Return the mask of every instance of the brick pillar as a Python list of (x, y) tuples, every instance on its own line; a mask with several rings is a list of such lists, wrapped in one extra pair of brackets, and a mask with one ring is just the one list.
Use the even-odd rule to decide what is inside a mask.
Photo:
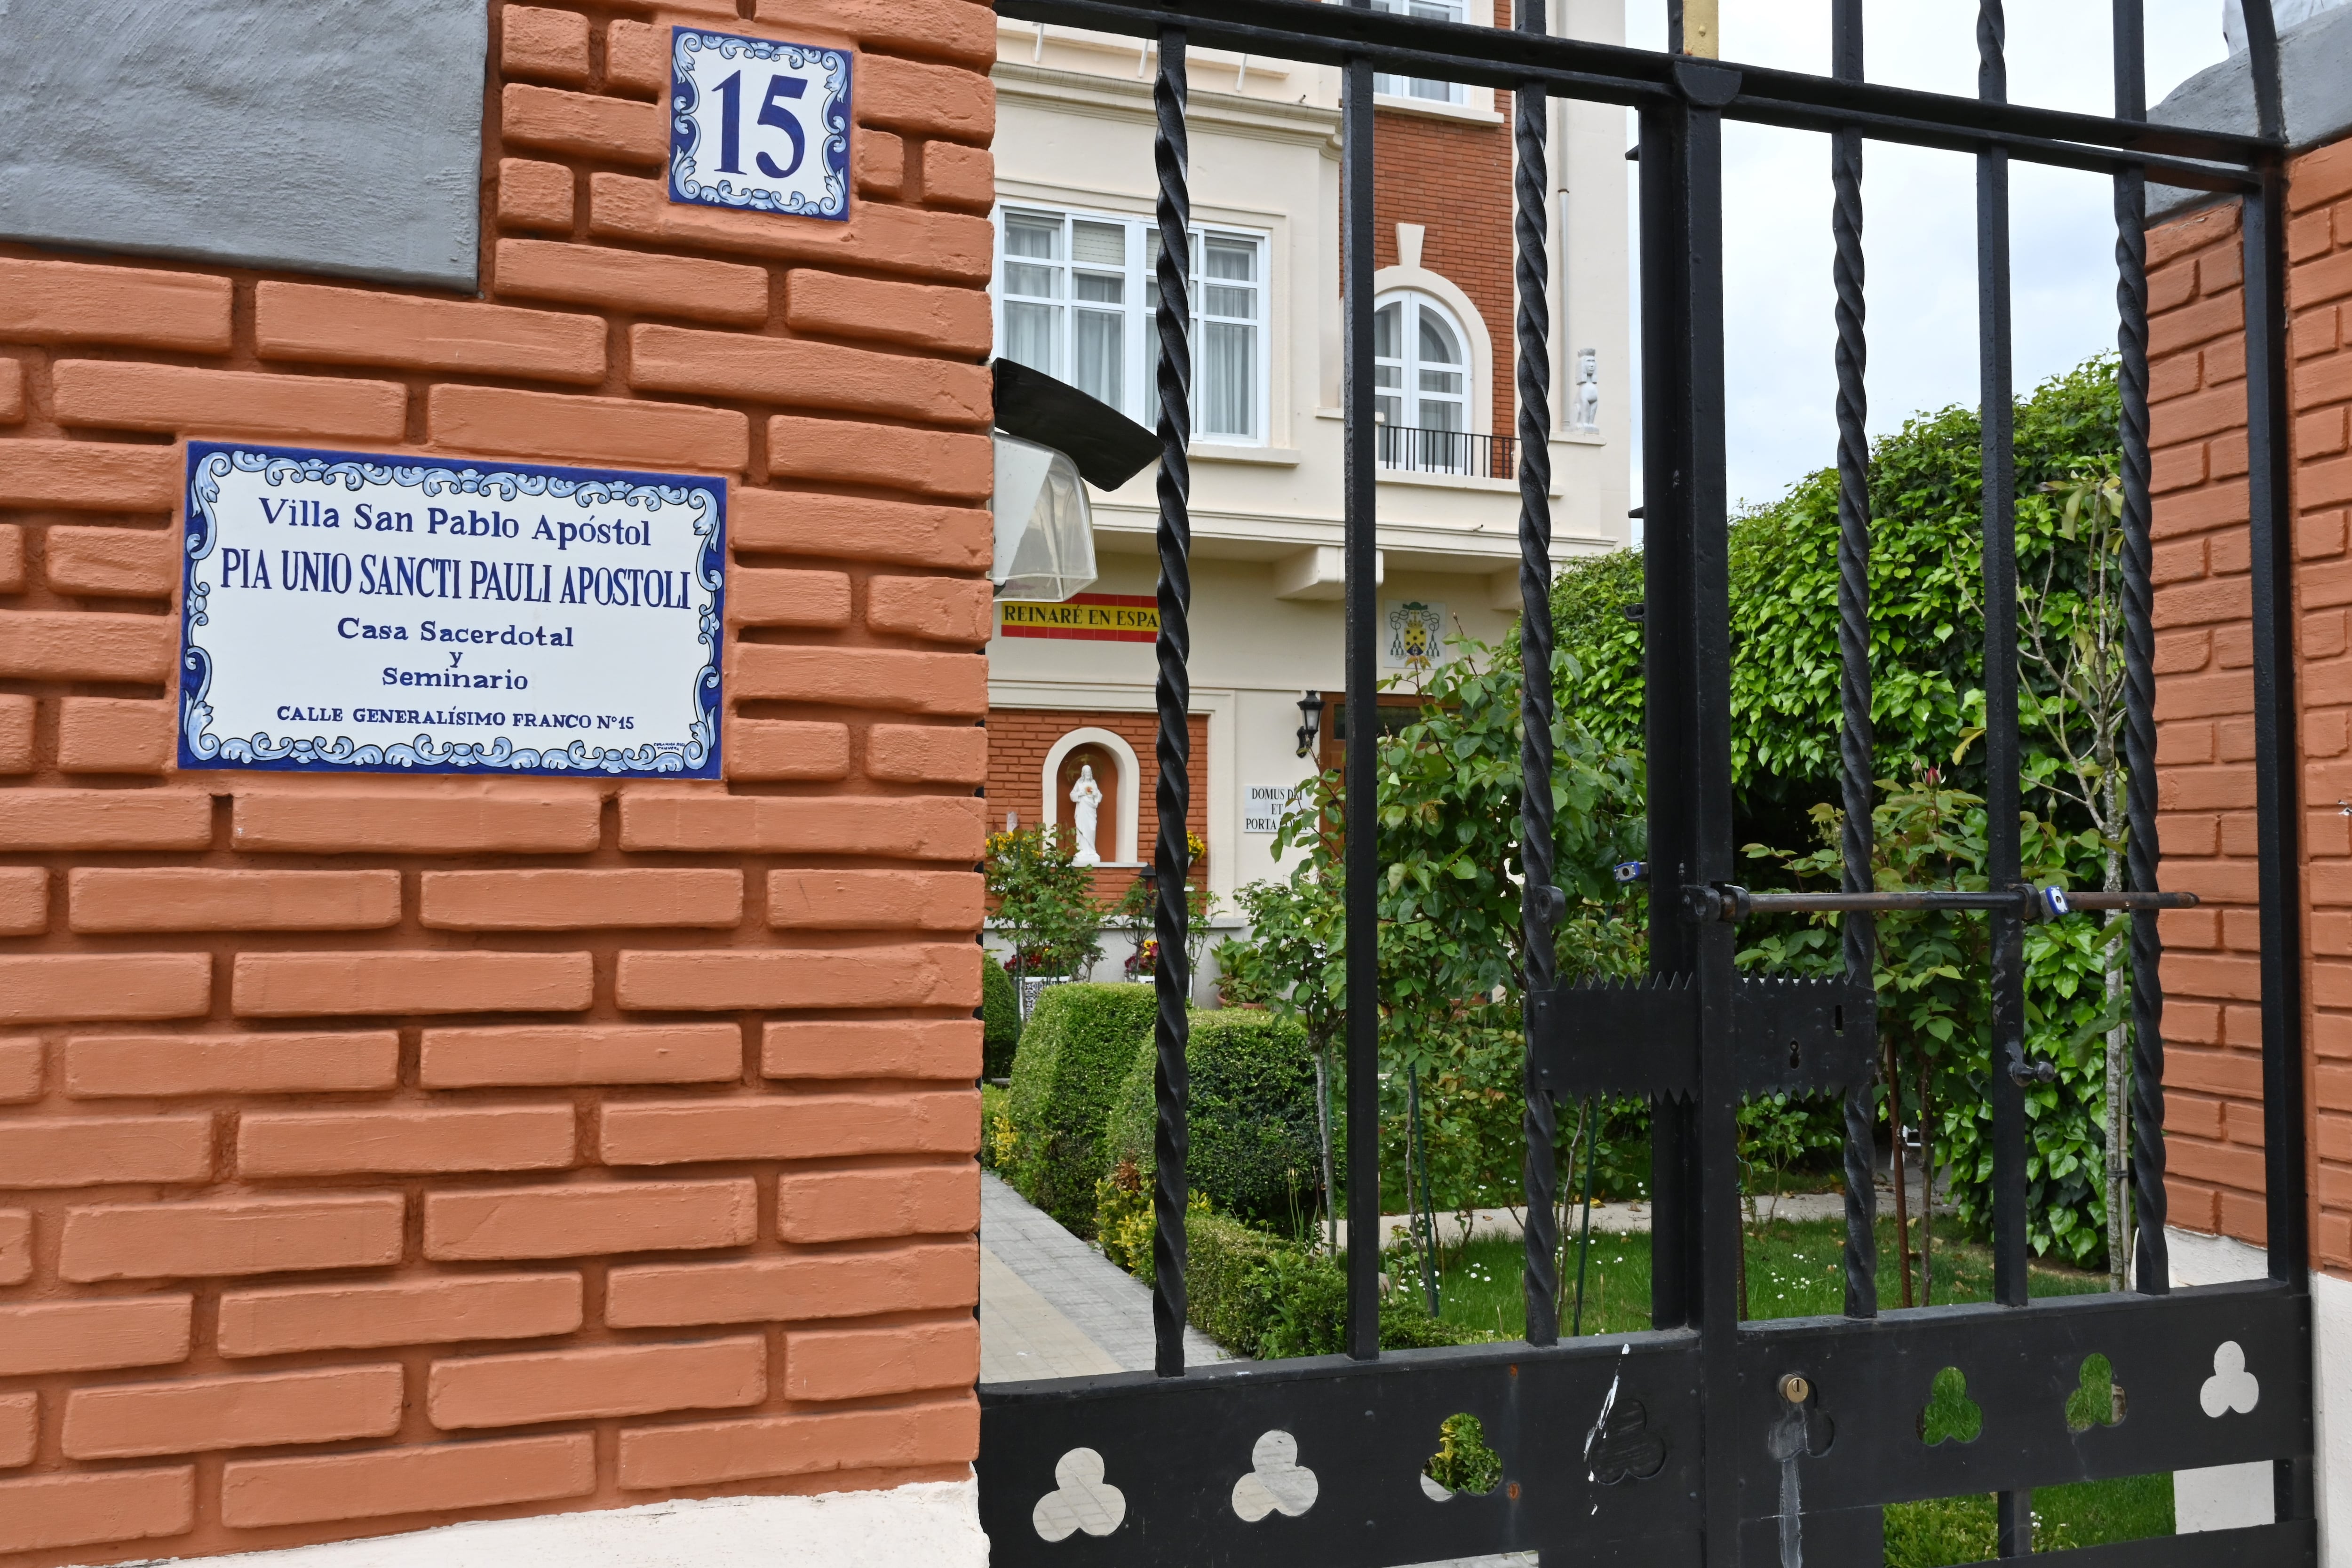
[[(2252, 721), (2241, 238), (2234, 205), (2176, 219), (2149, 236), (2160, 784), (2165, 885), (2202, 893), (2203, 909), (2165, 914), (2168, 1142), (2173, 1223), (2263, 1244)], [(2304, 887), (2315, 1166), (2314, 1260), (2352, 1277), (2352, 762), (2351, 542), (2347, 542), (2352, 353), (2341, 321), (2352, 280), (2352, 146), (2341, 143), (2296, 161), (2291, 180), (2290, 279), (2298, 692), (2303, 710)]]
[[(965, 0), (855, 1), (677, 0), (675, 11), (720, 30), (857, 46), (856, 203), (845, 225), (669, 204), (663, 189), (670, 16), (611, 4), (530, 8), (492, 0), (480, 298), (210, 266), (0, 246), (0, 1556), (6, 1568), (208, 1555), (719, 1495), (858, 1492), (968, 1479), (976, 1443), (978, 947), (991, 535), (988, 383), (992, 12)], [(176, 770), (174, 761), (182, 446), (189, 435), (374, 451), (703, 472), (730, 486), (727, 780), (692, 783)], [(887, 1560), (980, 1561), (968, 1494), (834, 1509)], [(646, 1562), (656, 1545), (572, 1522), (475, 1559), (454, 1535), (412, 1550), (419, 1561)], [(735, 1510), (740, 1529), (823, 1541), (816, 1515)], [(705, 1561), (750, 1560), (678, 1513), (671, 1526)]]
[[(2234, 205), (2175, 219), (2149, 235), (2161, 830), (2164, 886), (2202, 893), (2204, 908), (2164, 915), (2168, 1179), (2175, 1278), (2192, 1284), (2263, 1270), (2265, 1244), (2256, 895), (2241, 237)], [(2352, 142), (2339, 142), (2294, 161), (2290, 173), (2291, 434), (2297, 693), (2301, 710), (2303, 905), (2319, 1500), (2324, 1562), (2352, 1564), (2352, 539), (2347, 538), (2352, 481)], [(2179, 1510), (2184, 1530), (2264, 1518), (2263, 1476), (2227, 1468), (2178, 1478)]]

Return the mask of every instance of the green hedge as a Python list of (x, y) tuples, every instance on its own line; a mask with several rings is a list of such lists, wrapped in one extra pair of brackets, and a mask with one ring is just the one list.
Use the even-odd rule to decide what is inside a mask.
[[(1193, 1326), (1236, 1354), (1256, 1360), (1338, 1353), (1344, 1349), (1347, 1287), (1339, 1263), (1221, 1215), (1197, 1210), (1188, 1215), (1186, 1278), (1189, 1318)], [(1390, 1293), (1380, 1303), (1381, 1342), (1384, 1349), (1424, 1348), (1483, 1342), (1488, 1335), (1432, 1317), (1401, 1293)]]
[(992, 1083), (982, 1085), (982, 1131), (978, 1159), (982, 1170), (996, 1171), (1003, 1164), (1002, 1153), (1011, 1147), (1006, 1113), (1007, 1089)]
[(1014, 1137), (1012, 1157), (1014, 1185), (1033, 1203), (1077, 1236), (1093, 1236), (1097, 1181), (1108, 1172), (1104, 1133), (1111, 1104), (1137, 1053), (1148, 1047), (1156, 1004), (1154, 988), (1145, 984), (1066, 984), (1045, 987), (1014, 1053), (1007, 1114)]
[(1006, 1078), (1010, 1074), (1022, 1031), (1016, 987), (1000, 961), (992, 953), (983, 953), (983, 1076), (992, 1079)]
[[(1188, 1180), (1193, 1190), (1206, 1194), (1220, 1212), (1286, 1229), (1299, 1229), (1314, 1215), (1321, 1184), (1313, 1064), (1304, 1032), (1297, 1022), (1253, 1010), (1229, 1009), (1192, 1014), (1187, 1056), (1190, 1082)], [(1106, 1145), (1110, 1164), (1132, 1159), (1148, 1184), (1157, 1166), (1154, 1157), (1156, 1056), (1149, 1047), (1139, 1050), (1110, 1110)]]

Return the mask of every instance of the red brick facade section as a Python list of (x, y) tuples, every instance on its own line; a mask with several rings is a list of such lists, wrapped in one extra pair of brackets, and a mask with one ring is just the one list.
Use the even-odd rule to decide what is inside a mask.
[[(2152, 231), (2149, 245), (2159, 793), (2164, 886), (2202, 894), (2202, 908), (2164, 915), (2169, 1219), (2185, 1227), (2264, 1242), (2257, 910), (2242, 238), (2235, 207), (2192, 214)], [(2291, 394), (2297, 687), (2302, 710), (2303, 867), (2315, 1263), (2352, 1276), (2352, 816), (2339, 803), (2352, 793), (2352, 142), (2297, 160), (2290, 179)]]
[[(1024, 826), (1045, 822), (1042, 794), (1044, 764), (1056, 742), (1075, 730), (1090, 727), (1118, 734), (1132, 748), (1140, 767), (1137, 856), (1149, 863), (1158, 836), (1156, 717), (1151, 713), (995, 709), (988, 720), (989, 773), (986, 801), (990, 832), (1002, 831), (1010, 813)], [(1186, 823), (1191, 831), (1207, 842), (1206, 791), (1201, 782), (1208, 776), (1207, 716), (1195, 714), (1189, 719), (1192, 787)], [(1094, 877), (1097, 898), (1114, 902), (1123, 897), (1137, 875), (1132, 870), (1102, 870)], [(1098, 818), (1098, 846), (1116, 833), (1116, 800), (1107, 797)], [(1193, 868), (1193, 882), (1205, 879), (1206, 859)], [(1069, 822), (1069, 807), (1064, 801), (1055, 820)]]
[[(986, 342), (993, 13), (967, 0), (761, 0), (530, 7), (492, 0), (480, 300), (215, 267), (0, 248), (0, 1566), (24, 1568), (247, 1551), (491, 1518), (727, 1493), (821, 1491), (966, 1477), (976, 1442), (977, 879), (985, 777)], [(731, 480), (729, 782), (674, 784), (173, 771), (178, 440), (195, 435), (717, 473)], [(845, 225), (669, 205), (660, 188), (669, 22), (858, 45), (857, 200)]]
[(1475, 434), (1515, 436), (1514, 338), (1512, 99), (1498, 91), (1494, 100), (1504, 119), (1501, 125), (1465, 122), (1392, 110), (1375, 113), (1375, 267), (1398, 266), (1396, 224), (1424, 225), (1422, 266), (1456, 284), (1471, 298), (1483, 321), (1492, 350), (1493, 426)]

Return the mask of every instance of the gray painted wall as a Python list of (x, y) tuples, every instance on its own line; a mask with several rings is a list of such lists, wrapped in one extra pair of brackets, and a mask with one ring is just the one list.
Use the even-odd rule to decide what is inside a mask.
[[(2352, 127), (2352, 5), (2339, 5), (2322, 10), (2280, 34), (2280, 58), (2288, 141), (2296, 150), (2326, 144), (2343, 137)], [(2151, 120), (2191, 128), (2253, 136), (2259, 133), (2249, 59), (2242, 52), (2189, 79), (2150, 111)], [(2226, 199), (2213, 194), (2151, 184), (2147, 194), (2152, 220)]]
[(0, 237), (47, 244), (149, 254), (475, 290), (478, 272), (481, 128), (487, 41), (487, 0), (0, 0)]
[[(2284, 30), (2323, 12), (2352, 2), (2348, 0), (2272, 0), (2273, 25)], [(2223, 21), (2225, 39), (2231, 53), (2243, 52), (2248, 47), (2242, 0), (2225, 0)]]

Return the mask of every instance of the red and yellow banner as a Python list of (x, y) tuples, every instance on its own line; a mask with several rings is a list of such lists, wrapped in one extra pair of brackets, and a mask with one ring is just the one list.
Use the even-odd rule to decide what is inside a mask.
[(1157, 601), (1153, 596), (1083, 594), (1059, 603), (1003, 602), (998, 605), (1002, 633), (1006, 637), (1059, 638), (1151, 643), (1156, 641), (1160, 626)]

